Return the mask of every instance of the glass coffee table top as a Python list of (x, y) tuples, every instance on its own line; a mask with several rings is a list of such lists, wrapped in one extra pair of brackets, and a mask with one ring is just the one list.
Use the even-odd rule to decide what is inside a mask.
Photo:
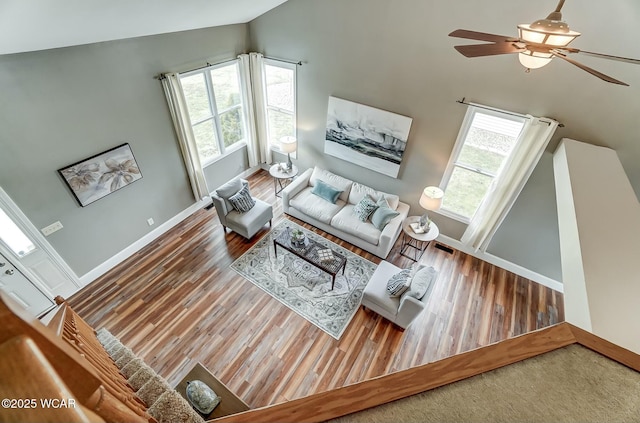
[[(306, 237), (304, 245), (299, 247), (293, 244), (292, 245), (290, 228), (286, 228), (288, 229), (283, 231), (273, 240), (277, 258), (277, 246), (281, 247), (326, 272), (332, 276), (332, 290), (335, 282), (335, 276), (342, 268), (343, 274), (345, 269), (347, 258), (330, 248)], [(321, 260), (318, 252), (318, 250), (330, 249), (333, 255), (333, 260)]]

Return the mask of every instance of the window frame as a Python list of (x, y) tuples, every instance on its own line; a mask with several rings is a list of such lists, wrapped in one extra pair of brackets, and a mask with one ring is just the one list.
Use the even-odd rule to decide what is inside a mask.
[[(445, 195), (453, 173), (456, 167), (457, 167), (492, 178), (491, 184), (499, 176), (506, 159), (513, 153), (520, 138), (521, 132), (509, 154), (506, 156), (497, 172), (494, 174), (488, 171), (461, 163), (457, 163), (472, 125), (475, 115), (478, 113), (524, 123), (526, 122), (526, 116), (516, 113), (479, 105), (469, 104), (468, 108), (462, 123), (453, 149), (441, 181), (440, 187), (445, 191)], [(466, 224), (469, 224), (473, 216), (469, 217), (464, 216), (451, 210), (446, 209), (444, 205), (435, 212)]]
[[(240, 66), (239, 59), (233, 59), (202, 68), (178, 74), (182, 84), (182, 78), (184, 78), (199, 74), (203, 75), (209, 103), (209, 110), (212, 115), (194, 122), (191, 120), (191, 116), (187, 114), (192, 130), (197, 125), (209, 121), (213, 121), (217, 144), (218, 148), (220, 152), (217, 156), (205, 159), (199, 153), (202, 167), (205, 168), (211, 165), (243, 147), (247, 144), (248, 131), (247, 122), (248, 117), (244, 94), (245, 86), (245, 81)], [(215, 98), (215, 90), (212, 79), (211, 71), (232, 65), (235, 65), (238, 80), (239, 94), (239, 104), (230, 107), (221, 111), (219, 110)], [(241, 116), (243, 124), (243, 138), (228, 147), (225, 147), (220, 118), (221, 115), (238, 108), (241, 110)]]
[[(279, 140), (271, 140), (270, 135), (271, 133), (269, 123), (269, 110), (292, 115), (293, 126), (293, 136), (298, 140), (297, 131), (298, 127), (297, 122), (297, 64), (285, 62), (273, 59), (264, 58), (262, 63), (263, 67), (262, 72), (263, 76), (264, 96), (264, 106), (266, 121), (266, 127), (269, 149), (285, 155), (281, 150)], [(291, 111), (274, 106), (269, 106), (268, 91), (266, 75), (267, 75), (266, 66), (271, 66), (291, 70), (293, 71), (293, 79), (292, 83), (293, 87), (293, 111)], [(293, 158), (297, 158), (297, 151), (291, 154)]]

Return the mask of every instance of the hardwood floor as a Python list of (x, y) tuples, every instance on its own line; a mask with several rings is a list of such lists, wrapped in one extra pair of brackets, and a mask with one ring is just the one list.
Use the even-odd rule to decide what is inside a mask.
[[(451, 253), (438, 249), (433, 242), (425, 253), (425, 261), (439, 270), (438, 278), (426, 310), (407, 330), (403, 331), (374, 313), (360, 308), (340, 340), (334, 339), (246, 280), (228, 266), (268, 231), (268, 226), (249, 241), (234, 233), (223, 233), (215, 209), (199, 211), (68, 300), (70, 305), (95, 328), (106, 327), (174, 386), (199, 361), (253, 408), (290, 400), (441, 359), (563, 321), (564, 315), (562, 294), (455, 250)], [(296, 219), (283, 215), (280, 200), (274, 197), (272, 180), (267, 171), (261, 171), (249, 178), (252, 194), (274, 204), (274, 225), (284, 219), (293, 220), (375, 263), (380, 259)], [(401, 267), (409, 267), (413, 262), (399, 254), (399, 239), (387, 260)]]

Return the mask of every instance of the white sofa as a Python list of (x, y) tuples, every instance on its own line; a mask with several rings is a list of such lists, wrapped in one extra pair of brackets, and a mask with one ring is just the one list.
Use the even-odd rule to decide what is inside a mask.
[[(409, 210), (409, 205), (399, 201), (399, 196), (377, 191), (367, 186), (347, 179), (323, 169), (316, 167), (307, 170), (289, 184), (282, 192), (283, 211), (288, 214), (336, 236), (381, 258), (386, 258), (396, 241), (402, 229), (402, 221), (407, 217)], [(391, 208), (399, 213), (381, 230), (377, 229), (369, 219), (365, 222), (360, 221), (353, 211), (354, 206), (368, 193), (376, 202), (381, 196), (385, 197)], [(316, 195), (311, 192), (317, 180), (321, 180), (342, 191), (334, 204)]]

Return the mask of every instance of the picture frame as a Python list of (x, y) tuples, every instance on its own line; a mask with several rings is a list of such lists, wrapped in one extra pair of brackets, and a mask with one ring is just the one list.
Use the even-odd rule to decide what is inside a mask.
[(141, 172), (129, 144), (125, 143), (57, 170), (80, 206), (84, 207), (112, 193), (121, 189), (142, 178)]
[(350, 101), (330, 96), (328, 104), (327, 119), (325, 138), (325, 153), (360, 166), (394, 178), (398, 177), (412, 122), (412, 118)]

